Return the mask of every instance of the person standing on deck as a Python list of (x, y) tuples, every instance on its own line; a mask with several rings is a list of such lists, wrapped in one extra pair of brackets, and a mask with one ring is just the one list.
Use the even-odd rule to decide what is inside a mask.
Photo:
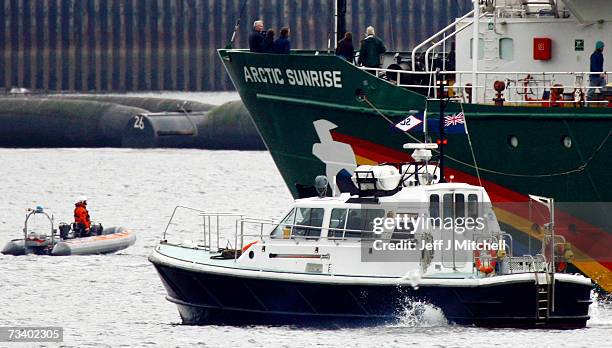
[(90, 216), (86, 207), (87, 203), (87, 199), (85, 196), (81, 196), (75, 204), (74, 214), (75, 228), (75, 233), (77, 237), (84, 237), (89, 235), (91, 224)]
[(263, 43), (263, 47), (262, 52), (265, 53), (274, 53), (274, 51), (275, 31), (272, 29), (268, 29), (265, 36)]
[(361, 42), (359, 53), (359, 62), (361, 66), (372, 68), (380, 68), (381, 64), (380, 59), (380, 55), (386, 52), (386, 48), (384, 44), (381, 39), (375, 36), (375, 32), (374, 27), (370, 26), (366, 28), (366, 36)]
[(591, 87), (604, 87), (605, 85), (604, 74), (602, 73), (604, 70), (604, 62), (603, 51), (605, 44), (601, 41), (596, 42), (595, 50), (590, 57), (590, 73), (597, 72), (596, 74), (591, 74), (590, 77), (589, 89), (587, 94), (588, 100), (591, 100), (594, 96), (596, 89)]
[(274, 42), (274, 52), (280, 54), (289, 54), (291, 46), (289, 38), (290, 31), (288, 27), (283, 27), (280, 31), (280, 35), (278, 39)]
[(352, 41), (352, 32), (346, 32), (343, 39), (339, 41), (338, 45), (335, 52), (337, 56), (339, 56), (343, 58), (353, 64), (354, 58), (354, 47)]
[(251, 52), (262, 53), (264, 48), (264, 37), (265, 33), (263, 31), (263, 21), (258, 20), (253, 23), (253, 29), (249, 37), (249, 47)]

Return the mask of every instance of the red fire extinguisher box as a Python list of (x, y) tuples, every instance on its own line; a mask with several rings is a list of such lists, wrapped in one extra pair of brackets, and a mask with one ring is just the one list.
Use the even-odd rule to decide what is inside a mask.
[(552, 40), (549, 38), (534, 38), (533, 41), (534, 42), (533, 53), (534, 60), (550, 60), (552, 56)]

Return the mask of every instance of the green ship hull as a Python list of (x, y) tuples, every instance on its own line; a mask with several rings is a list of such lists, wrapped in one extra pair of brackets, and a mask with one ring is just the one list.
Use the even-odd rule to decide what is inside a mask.
[[(539, 221), (527, 210), (528, 194), (552, 197), (559, 202), (555, 228), (573, 247), (575, 258), (573, 265), (595, 280), (602, 289), (612, 292), (612, 169), (612, 108), (536, 107), (503, 106), (450, 103), (446, 111), (451, 113), (464, 112), (479, 173), (477, 173), (466, 134), (447, 135), (445, 179), (483, 185), (496, 205), (498, 217), (522, 248), (518, 252), (534, 252), (542, 234), (532, 224)], [(301, 51), (286, 55), (256, 54), (240, 50), (219, 50), (220, 57), (287, 185), (296, 198), (300, 187), (312, 185), (315, 176), (362, 164), (408, 161), (411, 156), (401, 147), (406, 143), (424, 139), (422, 134), (403, 132), (394, 126), (414, 111), (426, 111), (428, 115), (438, 115), (440, 107), (437, 102), (378, 78), (333, 55)]]

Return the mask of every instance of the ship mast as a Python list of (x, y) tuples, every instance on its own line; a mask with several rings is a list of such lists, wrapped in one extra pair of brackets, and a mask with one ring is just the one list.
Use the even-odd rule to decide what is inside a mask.
[(444, 84), (443, 75), (439, 74), (436, 74), (437, 80), (439, 80), (440, 85), (439, 89), (440, 89), (438, 97), (439, 99), (439, 109), (440, 113), (439, 118), (439, 138), (438, 142), (439, 148), (439, 159), (440, 177), (439, 182), (442, 183), (446, 182), (444, 174), (445, 172), (445, 165), (444, 161), (445, 157), (444, 152), (445, 145), (447, 141), (445, 137), (445, 122), (444, 117), (446, 102), (444, 99)]
[[(473, 8), (474, 6), (473, 15), (473, 24), (472, 55), (472, 92), (475, 97), (479, 96), (478, 95), (478, 88), (477, 75), (478, 63), (479, 41), (479, 27), (480, 7), (479, 0), (473, 0)], [(477, 100), (477, 98), (472, 98), (472, 101)]]
[(344, 37), (346, 30), (346, 12), (347, 0), (333, 0), (334, 2), (334, 48), (337, 47), (338, 42)]

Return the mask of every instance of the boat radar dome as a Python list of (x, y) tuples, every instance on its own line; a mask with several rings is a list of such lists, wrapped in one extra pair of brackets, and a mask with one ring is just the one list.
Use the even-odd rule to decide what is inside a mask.
[(431, 149), (437, 149), (438, 145), (435, 143), (407, 143), (403, 145), (403, 149), (412, 149), (416, 150), (412, 154), (412, 158), (416, 161), (421, 162), (428, 161), (432, 158), (432, 154)]
[(327, 177), (323, 175), (320, 175), (315, 178), (315, 188), (319, 197), (321, 198), (325, 196), (327, 192), (328, 182), (328, 181)]

